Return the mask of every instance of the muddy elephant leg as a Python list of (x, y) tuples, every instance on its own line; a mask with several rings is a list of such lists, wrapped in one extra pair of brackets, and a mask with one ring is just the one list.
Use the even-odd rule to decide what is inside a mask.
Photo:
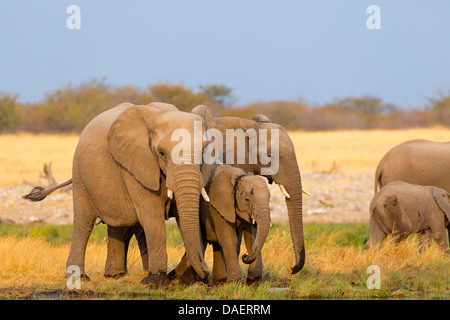
[[(96, 219), (97, 215), (84, 187), (79, 185), (74, 184), (73, 190), (74, 218), (72, 238), (70, 252), (66, 264), (66, 269), (74, 265), (80, 267), (80, 274), (82, 279), (90, 280), (89, 279), (85, 272), (85, 257), (86, 247)], [(66, 273), (66, 277), (72, 275), (70, 274)]]
[[(249, 285), (253, 284), (258, 283), (262, 280), (262, 270), (263, 272), (262, 256), (260, 252), (257, 259), (249, 265), (246, 283)], [(256, 228), (252, 227), (244, 229), (244, 239), (246, 247), (249, 253), (252, 248), (255, 240), (256, 234)]]
[(226, 282), (227, 280), (227, 271), (225, 263), (224, 256), (221, 246), (217, 243), (213, 243), (213, 266), (212, 279), (213, 283), (219, 283)]
[(136, 223), (135, 225), (131, 227), (131, 229), (136, 238), (140, 252), (144, 271), (148, 271), (148, 256), (146, 239), (144, 230), (140, 224)]
[(123, 277), (127, 272), (127, 254), (129, 242), (132, 236), (132, 232), (130, 227), (116, 227), (108, 226), (107, 254), (107, 258), (105, 268), (105, 272), (104, 274), (105, 278), (113, 278), (117, 279)]

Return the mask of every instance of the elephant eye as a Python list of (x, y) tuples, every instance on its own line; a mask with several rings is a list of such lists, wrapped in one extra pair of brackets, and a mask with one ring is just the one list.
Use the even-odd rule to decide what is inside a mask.
[(162, 158), (165, 158), (166, 156), (165, 152), (163, 150), (159, 150), (159, 153)]
[(250, 199), (249, 198), (245, 198), (245, 201), (250, 202)]

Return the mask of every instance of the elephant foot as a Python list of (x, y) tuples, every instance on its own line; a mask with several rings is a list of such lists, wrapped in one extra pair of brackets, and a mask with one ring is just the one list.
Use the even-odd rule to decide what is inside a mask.
[(258, 285), (260, 284), (262, 280), (262, 276), (258, 276), (252, 279), (248, 278), (246, 280), (246, 284), (249, 285)]
[(119, 272), (121, 273), (111, 274), (106, 274), (105, 272), (104, 276), (105, 278), (114, 279), (119, 279), (123, 277), (128, 273), (126, 272)]
[[(81, 273), (80, 276), (80, 280), (86, 281), (90, 281), (91, 280), (85, 273)], [(72, 274), (74, 273), (66, 273), (65, 276), (66, 279), (74, 275)]]
[(156, 274), (149, 273), (147, 277), (143, 278), (141, 281), (142, 284), (146, 284), (152, 286), (165, 286), (170, 284), (171, 280), (167, 274), (163, 272)]
[(218, 279), (213, 279), (212, 282), (213, 285), (219, 285), (223, 284), (227, 282), (227, 278), (222, 278)]
[(200, 278), (192, 267), (186, 269), (181, 275), (177, 273), (176, 269), (172, 270), (168, 275), (171, 280), (178, 279), (179, 283), (185, 285), (190, 285), (196, 282), (202, 282), (206, 284), (208, 283), (208, 279), (202, 280)]

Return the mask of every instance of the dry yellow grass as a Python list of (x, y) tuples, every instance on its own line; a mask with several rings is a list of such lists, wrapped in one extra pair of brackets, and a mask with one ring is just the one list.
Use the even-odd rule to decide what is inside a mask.
[[(409, 139), (428, 139), (436, 141), (450, 141), (450, 129), (439, 127), (428, 129), (381, 130), (369, 130), (365, 131), (357, 130), (314, 132), (308, 132), (294, 131), (289, 134), (295, 146), (301, 172), (313, 172), (332, 171), (336, 173), (371, 173), (375, 171), (376, 166), (383, 155), (394, 146)], [(62, 181), (71, 177), (72, 159), (78, 140), (78, 135), (67, 135), (47, 134), (37, 135), (22, 133), (13, 135), (0, 135), (0, 187), (22, 184), (23, 180), (37, 181), (38, 177), (37, 172), (42, 169), (44, 163), (53, 162), (53, 174), (57, 180)]]
[(25, 133), (15, 134), (0, 135), (0, 187), (23, 184), (23, 180), (27, 180), (31, 182), (39, 182), (38, 173), (42, 168), (44, 163), (52, 162), (52, 170), (56, 179), (61, 182), (71, 177), (73, 155), (78, 141), (78, 135), (69, 135), (41, 134), (37, 135)]
[[(408, 140), (417, 139), (426, 139), (436, 141), (450, 141), (450, 129), (441, 127), (425, 129), (385, 130), (352, 130), (336, 131), (314, 132), (300, 132), (302, 131), (288, 132), (295, 146), (298, 161), (300, 166), (301, 172), (326, 172), (333, 171), (333, 173), (374, 173), (378, 163), (386, 152), (396, 145)], [(335, 170), (331, 170), (333, 166), (335, 162)]]
[[(441, 251), (437, 245), (433, 245), (425, 252), (420, 253), (417, 238), (411, 237), (398, 245), (394, 245), (389, 239), (381, 248), (366, 251), (359, 245), (338, 245), (340, 232), (322, 233), (317, 239), (307, 241), (307, 262), (304, 269), (298, 275), (290, 275), (289, 268), (293, 263), (292, 246), (289, 233), (285, 230), (278, 230), (269, 238), (263, 250), (265, 284), (259, 289), (255, 289), (258, 294), (266, 294), (269, 287), (287, 287), (288, 291), (281, 292), (280, 298), (323, 297), (393, 297), (398, 286), (406, 287), (409, 295), (418, 292), (432, 292), (442, 298), (448, 295), (448, 275), (449, 257)], [(62, 290), (68, 293), (64, 276), (65, 264), (69, 251), (69, 244), (52, 245), (40, 238), (20, 238), (10, 237), (0, 238), (0, 256), (7, 257), (0, 265), (0, 293), (10, 297), (27, 297), (31, 294), (38, 294), (51, 290)], [(142, 270), (137, 246), (132, 246), (129, 254), (128, 275), (120, 280), (105, 279), (103, 275), (106, 256), (106, 243), (95, 242), (88, 245), (86, 255), (86, 271), (91, 278), (90, 282), (82, 282), (82, 292), (92, 292), (120, 297), (131, 294), (149, 294), (149, 287), (140, 284), (140, 280), (146, 275)], [(182, 288), (176, 286), (157, 293), (165, 297), (197, 299), (200, 290), (211, 298), (225, 298), (229, 294), (238, 299), (252, 299), (255, 292), (250, 288), (237, 287), (212, 288), (206, 291), (197, 286)], [(382, 290), (374, 291), (366, 289), (367, 269), (371, 265), (378, 265), (381, 271)], [(169, 270), (175, 267), (184, 252), (184, 247), (168, 246)], [(208, 267), (212, 269), (212, 251), (209, 245), (205, 257)], [(247, 266), (241, 264), (245, 275)], [(232, 292), (227, 294), (227, 288)], [(268, 298), (263, 295), (258, 298)], [(278, 296), (269, 296), (273, 299)]]

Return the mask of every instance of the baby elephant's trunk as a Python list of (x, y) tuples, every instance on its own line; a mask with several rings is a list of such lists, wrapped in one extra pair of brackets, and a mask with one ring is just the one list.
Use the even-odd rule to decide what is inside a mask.
[(268, 235), (269, 230), (270, 226), (270, 212), (269, 208), (268, 203), (258, 203), (256, 210), (257, 214), (256, 215), (256, 221), (257, 231), (255, 239), (252, 248), (249, 253), (242, 256), (242, 261), (247, 264), (249, 264), (256, 260), (259, 255), (260, 254), (265, 241)]

